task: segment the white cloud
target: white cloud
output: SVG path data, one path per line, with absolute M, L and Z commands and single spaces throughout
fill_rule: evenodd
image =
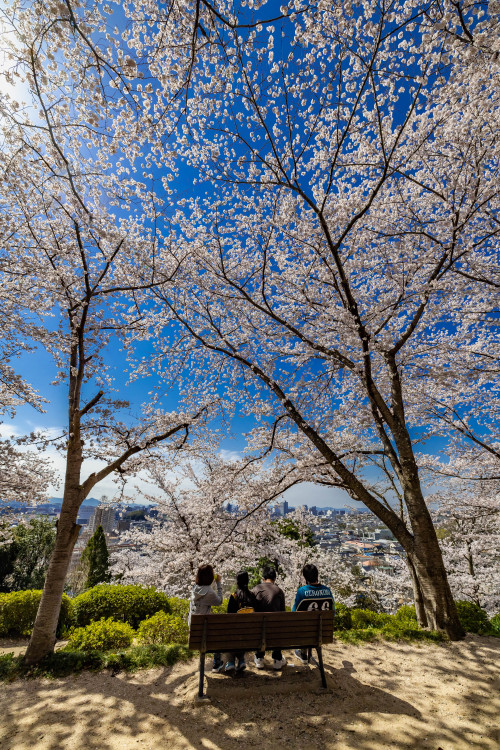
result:
M 13 438 L 17 437 L 21 435 L 17 428 L 14 424 L 0 423 L 0 438 L 7 439 Z
M 220 454 L 221 458 L 225 461 L 239 461 L 244 455 L 240 452 L 235 450 L 221 449 Z

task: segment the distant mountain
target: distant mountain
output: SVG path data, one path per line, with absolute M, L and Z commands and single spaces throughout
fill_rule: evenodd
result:
M 83 503 L 81 507 L 88 506 L 93 506 L 93 507 L 101 505 L 101 501 L 95 498 L 86 498 Z M 50 498 L 47 504 L 57 505 L 62 506 L 62 498 Z

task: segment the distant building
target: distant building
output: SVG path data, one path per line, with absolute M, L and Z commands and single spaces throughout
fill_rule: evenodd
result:
M 79 510 L 78 515 L 77 523 L 83 526 L 87 525 L 95 511 L 95 506 L 90 506 L 82 505 Z
M 274 512 L 277 514 L 275 515 L 284 516 L 289 512 L 289 506 L 287 501 L 283 501 L 279 503 L 277 503 L 274 507 Z
M 97 529 L 101 525 L 105 533 L 109 534 L 113 531 L 115 523 L 115 509 L 107 506 L 100 506 L 96 508 L 89 521 L 88 528 L 89 534 L 93 534 Z

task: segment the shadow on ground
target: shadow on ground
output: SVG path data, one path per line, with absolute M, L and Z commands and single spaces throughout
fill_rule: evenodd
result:
M 352 646 L 337 644 L 324 650 L 329 690 L 321 691 L 319 669 L 312 667 L 287 666 L 282 673 L 250 671 L 236 678 L 208 673 L 206 683 L 210 703 L 197 703 L 197 661 L 161 670 L 153 670 L 135 675 L 85 674 L 61 680 L 18 681 L 6 686 L 0 701 L 1 716 L 0 743 L 2 750 L 63 750 L 82 747 L 88 750 L 125 750 L 138 747 L 154 749 L 234 750 L 235 744 L 267 750 L 279 748 L 331 748 L 337 750 L 378 750 L 384 748 L 429 750 L 498 749 L 500 742 L 498 719 L 500 715 L 499 687 L 500 639 L 469 637 L 466 642 L 436 646 L 381 643 Z

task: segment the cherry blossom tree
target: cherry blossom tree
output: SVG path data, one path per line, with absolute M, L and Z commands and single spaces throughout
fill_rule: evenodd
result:
M 21 502 L 33 505 L 46 499 L 48 486 L 55 481 L 54 471 L 49 461 L 32 451 L 21 451 L 9 440 L 0 440 L 0 508 L 3 512 L 0 517 L 4 523 L 0 531 L 0 544 L 10 541 L 9 525 L 19 516 L 10 509 L 13 503 Z
M 236 568 L 255 564 L 256 559 L 269 553 L 280 534 L 272 527 L 267 504 L 282 492 L 297 481 L 292 467 L 280 472 L 278 466 L 267 468 L 256 462 L 246 460 L 228 461 L 215 454 L 207 454 L 192 458 L 174 467 L 167 461 L 156 460 L 148 467 L 151 482 L 157 491 L 144 499 L 154 503 L 159 513 L 158 518 L 149 519 L 153 526 L 152 532 L 130 531 L 126 540 L 137 548 L 135 554 L 126 548 L 115 557 L 113 572 L 126 582 L 139 581 L 162 587 L 173 594 L 188 596 L 198 567 L 203 563 L 210 562 L 222 574 L 237 572 Z M 228 512 L 228 504 L 233 508 Z
M 68 422 L 56 439 L 39 434 L 37 441 L 54 444 L 65 456 L 64 491 L 55 544 L 37 617 L 25 659 L 32 664 L 53 650 L 63 589 L 72 551 L 80 529 L 76 522 L 79 507 L 95 485 L 111 474 L 121 478 L 140 469 L 142 455 L 151 453 L 161 443 L 178 450 L 185 444 L 191 427 L 210 411 L 210 402 L 202 399 L 174 413 L 158 400 L 134 409 L 117 394 L 127 377 L 127 363 L 122 357 L 124 372 L 114 378 L 112 370 L 133 324 L 122 315 L 134 308 L 134 293 L 156 283 L 155 256 L 158 248 L 146 185 L 127 173 L 122 154 L 127 151 L 128 164 L 133 163 L 136 129 L 128 139 L 109 132 L 105 102 L 99 88 L 100 72 L 92 82 L 92 65 L 96 53 L 88 48 L 88 38 L 78 47 L 78 35 L 64 18 L 59 24 L 51 17 L 57 10 L 56 5 L 45 8 L 36 3 L 26 10 L 15 3 L 10 10 L 16 43 L 11 51 L 12 75 L 18 75 L 30 92 L 29 107 L 4 97 L 1 110 L 5 148 L 2 157 L 2 188 L 0 202 L 2 241 L 0 249 L 2 282 L 39 323 L 31 342 L 42 345 L 51 354 L 58 371 L 55 382 L 66 389 Z M 84 460 L 93 460 L 94 471 L 84 469 Z M 36 300 L 44 300 L 40 310 Z
M 498 442 L 493 438 L 488 444 L 484 432 L 480 437 L 473 433 L 467 444 L 453 440 L 447 457 L 428 459 L 427 470 L 434 479 L 436 490 L 427 500 L 440 530 L 440 541 L 450 582 L 455 598 L 474 601 L 491 615 L 498 611 L 500 604 L 500 557 L 498 553 L 500 525 L 500 466 L 498 451 Z M 457 430 L 462 438 L 465 420 L 457 420 Z M 473 427 L 467 419 L 467 430 L 469 434 Z
M 447 516 L 444 526 L 445 534 L 441 542 L 445 564 L 452 590 L 456 599 L 472 601 L 482 607 L 491 615 L 496 614 L 500 607 L 500 588 L 499 584 L 500 568 L 499 544 L 500 532 L 500 509 L 497 500 L 494 504 L 484 501 L 480 509 L 474 504 L 458 504 L 455 497 L 452 506 L 445 510 L 446 506 L 441 505 L 441 512 Z
M 262 446 L 291 440 L 313 448 L 323 472 L 374 512 L 392 531 L 406 551 L 420 624 L 446 631 L 453 639 L 462 636 L 432 519 L 425 502 L 415 445 L 429 435 L 426 406 L 446 382 L 462 383 L 463 362 L 476 371 L 479 391 L 491 381 L 492 330 L 482 311 L 494 309 L 495 284 L 483 283 L 497 256 L 498 217 L 498 57 L 491 29 L 498 28 L 497 10 L 459 3 L 442 6 L 405 2 L 383 6 L 318 3 L 275 24 L 230 28 L 219 45 L 211 36 L 194 61 L 185 126 L 176 146 L 180 157 L 199 171 L 207 197 L 195 196 L 177 216 L 177 257 L 183 260 L 173 280 L 154 292 L 158 307 L 158 326 L 182 326 L 191 339 L 173 340 L 163 328 L 161 350 L 181 363 L 196 360 L 202 377 L 210 360 L 214 382 L 226 384 L 228 395 L 265 423 L 259 431 Z M 392 485 L 392 496 L 380 498 L 366 474 L 370 460 L 378 457 Z M 168 126 L 158 120 L 155 147 L 159 164 Z M 466 393 L 457 387 L 459 410 L 472 398 L 470 383 Z M 162 71 L 161 50 L 154 63 Z
M 277 499 L 281 493 L 297 481 L 294 469 L 276 463 L 270 466 L 246 459 L 227 461 L 216 455 L 205 455 L 195 460 L 187 460 L 173 473 L 168 462 L 155 461 L 149 471 L 152 484 L 162 492 L 144 498 L 155 504 L 159 516 L 150 518 L 151 531 L 136 530 L 126 533 L 125 546 L 114 553 L 112 572 L 125 583 L 143 583 L 165 589 L 169 594 L 188 597 L 199 565 L 208 562 L 222 575 L 226 590 L 232 586 L 238 569 L 254 567 L 260 558 L 274 560 L 280 572 L 280 582 L 290 603 L 302 582 L 301 572 L 305 562 L 314 562 L 322 572 L 322 580 L 343 591 L 351 591 L 355 582 L 349 567 L 342 563 L 339 555 L 305 544 L 313 517 L 299 511 L 290 515 L 298 531 L 298 539 L 290 539 L 284 535 L 269 513 L 269 504 Z
M 15 4 L 10 17 L 23 46 L 11 75 L 27 72 L 42 123 L 29 128 L 13 103 L 8 108 L 11 159 L 5 164 L 8 192 L 22 208 L 8 220 L 20 221 L 35 246 L 42 241 L 50 275 L 64 292 L 70 329 L 83 332 L 91 309 L 98 309 L 99 326 L 89 322 L 96 345 L 93 361 L 82 360 L 74 339 L 66 344 L 65 355 L 76 354 L 69 377 L 81 370 L 99 379 L 97 353 L 123 318 L 122 300 L 134 289 L 126 320 L 128 339 L 158 338 L 158 356 L 138 365 L 138 373 L 156 371 L 167 358 L 169 383 L 179 381 L 187 404 L 221 397 L 260 421 L 251 440 L 262 456 L 278 448 L 328 483 L 338 484 L 373 511 L 393 532 L 406 551 L 420 623 L 462 636 L 430 513 L 426 505 L 415 446 L 440 428 L 428 422 L 428 406 L 453 383 L 454 401 L 439 408 L 464 410 L 474 397 L 462 378 L 464 370 L 476 373 L 474 388 L 484 394 L 494 376 L 491 316 L 496 288 L 488 273 L 495 265 L 498 229 L 498 13 L 479 4 L 398 2 L 389 4 L 321 2 L 306 6 L 295 0 L 272 15 L 224 2 L 168 3 L 160 8 L 139 0 L 124 4 L 125 29 L 112 28 L 108 6 L 64 3 Z M 190 195 L 185 183 L 173 209 L 164 209 L 180 170 L 196 170 L 196 192 Z M 80 415 L 87 417 L 104 397 L 90 396 Z M 389 496 L 379 493 L 380 476 L 390 484 Z M 79 296 L 71 274 L 78 269 L 82 284 Z M 137 160 L 143 169 L 143 180 L 137 180 Z

